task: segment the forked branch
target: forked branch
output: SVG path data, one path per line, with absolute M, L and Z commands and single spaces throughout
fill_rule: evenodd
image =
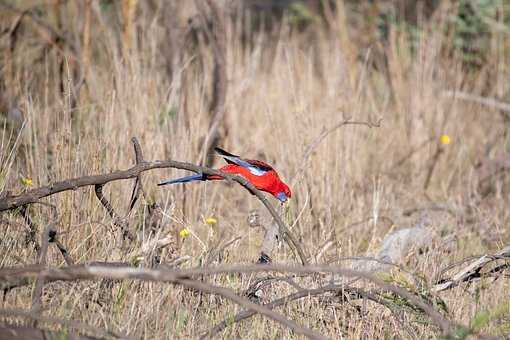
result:
M 148 281 L 165 282 L 175 284 L 205 293 L 221 296 L 245 308 L 267 317 L 291 329 L 298 334 L 304 335 L 311 339 L 326 339 L 325 337 L 310 329 L 299 325 L 281 314 L 270 309 L 252 302 L 238 295 L 231 289 L 213 285 L 193 279 L 184 271 L 165 269 L 153 269 L 137 268 L 126 266 L 110 266 L 104 265 L 98 266 L 94 265 L 90 266 L 85 265 L 74 266 L 62 268 L 46 268 L 38 265 L 21 268 L 8 268 L 0 269 L 0 281 L 18 281 L 23 278 L 36 277 L 43 279 L 47 282 L 62 280 L 87 280 L 104 278 L 113 279 L 130 279 Z
M 26 205 L 38 202 L 42 198 L 66 191 L 75 190 L 82 187 L 93 186 L 100 188 L 105 184 L 113 181 L 127 179 L 139 178 L 141 173 L 154 169 L 175 168 L 210 175 L 216 175 L 226 179 L 228 181 L 233 181 L 238 183 L 258 198 L 267 209 L 275 220 L 279 227 L 280 233 L 284 238 L 292 249 L 297 252 L 302 264 L 308 264 L 307 258 L 300 244 L 290 232 L 274 208 L 262 192 L 257 189 L 247 180 L 242 176 L 226 174 L 217 170 L 192 164 L 170 160 L 163 161 L 141 161 L 129 169 L 125 170 L 120 170 L 105 174 L 99 175 L 85 176 L 61 181 L 46 186 L 33 189 L 16 196 L 9 196 L 5 197 L 0 200 L 0 212 L 17 208 Z

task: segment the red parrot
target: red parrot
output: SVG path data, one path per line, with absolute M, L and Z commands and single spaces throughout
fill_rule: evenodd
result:
M 279 177 L 276 171 L 269 165 L 263 161 L 255 160 L 243 159 L 226 151 L 219 148 L 215 148 L 216 152 L 223 157 L 228 164 L 217 170 L 229 174 L 241 175 L 245 178 L 258 189 L 269 193 L 275 197 L 283 203 L 292 196 L 289 188 Z M 208 175 L 199 173 L 194 175 L 164 181 L 158 184 L 159 186 L 163 185 L 179 183 L 185 183 L 194 181 L 217 180 L 222 180 L 223 178 L 217 175 Z

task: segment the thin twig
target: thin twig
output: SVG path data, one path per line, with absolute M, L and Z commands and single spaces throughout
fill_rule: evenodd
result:
M 402 213 L 403 216 L 410 216 L 416 213 L 423 211 L 444 211 L 448 213 L 453 216 L 459 216 L 463 214 L 463 212 L 461 209 L 457 208 L 450 204 L 444 203 L 440 203 L 432 202 L 432 203 L 420 206 L 407 209 L 405 209 Z
M 436 139 L 432 137 L 428 139 L 427 139 L 420 144 L 416 147 L 412 149 L 404 156 L 396 162 L 391 166 L 389 171 L 388 172 L 397 168 L 404 164 L 407 161 L 417 152 L 426 146 L 430 143 Z
M 320 135 L 319 135 L 308 145 L 301 161 L 299 164 L 301 165 L 296 172 L 292 178 L 290 182 L 292 187 L 296 183 L 300 176 L 306 168 L 306 164 L 314 151 L 326 137 L 336 130 L 346 125 L 359 125 L 366 126 L 370 128 L 375 127 L 380 127 L 381 119 L 374 123 L 374 122 L 353 121 L 349 119 L 346 119 L 334 125 L 328 129 L 324 128 Z
M 297 290 L 301 290 L 306 289 L 297 284 L 294 280 L 295 277 L 299 277 L 298 275 L 282 276 L 277 276 L 269 275 L 267 276 L 258 278 L 252 283 L 250 285 L 247 289 L 245 289 L 244 295 L 249 296 L 258 297 L 256 293 L 265 287 L 271 285 L 271 283 L 278 282 L 276 281 L 284 282 L 291 286 Z
M 114 225 L 119 228 L 122 233 L 123 239 L 128 239 L 132 240 L 135 238 L 131 234 L 128 229 L 127 223 L 122 219 L 120 217 L 115 211 L 109 202 L 104 195 L 102 191 L 104 184 L 95 184 L 95 192 L 96 196 L 105 209 L 113 220 Z
M 50 230 L 48 235 L 49 237 L 49 241 L 50 243 L 54 243 L 63 257 L 65 261 L 68 266 L 74 265 L 74 262 L 69 253 L 67 250 L 57 238 L 57 230 Z

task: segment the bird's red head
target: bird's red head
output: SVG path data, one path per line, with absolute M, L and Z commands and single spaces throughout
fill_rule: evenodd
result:
M 287 201 L 287 200 L 291 198 L 291 193 L 290 189 L 285 183 L 281 182 L 280 181 L 279 189 L 276 193 L 276 198 L 282 202 L 282 203 Z

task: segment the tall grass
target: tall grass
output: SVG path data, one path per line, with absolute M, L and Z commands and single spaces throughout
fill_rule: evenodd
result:
M 226 150 L 271 162 L 288 183 L 300 172 L 292 187 L 293 195 L 288 220 L 310 254 L 316 255 L 330 238 L 335 244 L 322 257 L 323 263 L 340 257 L 374 254 L 385 234 L 414 223 L 420 214 L 404 214 L 405 210 L 441 203 L 460 208 L 476 202 L 470 219 L 443 211 L 427 211 L 438 239 L 428 253 L 409 257 L 404 264 L 431 281 L 442 267 L 466 256 L 487 252 L 509 243 L 508 176 L 493 177 L 491 194 L 481 197 L 476 163 L 508 151 L 508 121 L 495 109 L 448 96 L 446 92 L 459 91 L 508 100 L 509 81 L 508 31 L 491 30 L 487 39 L 488 49 L 482 66 L 467 65 L 454 46 L 447 19 L 455 9 L 441 7 L 431 19 L 418 24 L 416 33 L 402 28 L 402 22 L 388 22 L 388 35 L 365 48 L 351 23 L 361 17 L 348 6 L 332 14 L 329 28 L 319 23 L 301 33 L 285 20 L 276 33 L 252 32 L 253 44 L 249 49 L 243 42 L 243 25 L 234 20 L 227 23 L 228 98 L 224 124 L 228 127 Z M 135 162 L 129 138 L 138 136 L 146 159 L 171 159 L 196 162 L 209 126 L 207 109 L 210 98 L 211 54 L 207 44 L 199 41 L 197 47 L 183 52 L 169 77 L 162 54 L 168 37 L 164 19 L 141 4 L 136 17 L 137 36 L 129 51 L 122 52 L 122 34 L 115 22 L 117 13 L 110 2 L 94 2 L 90 65 L 78 93 L 74 60 L 50 47 L 42 53 L 38 36 L 22 31 L 14 53 L 14 72 L 6 87 L 24 113 L 25 125 L 16 144 L 17 126 L 3 124 L 0 187 L 19 193 L 25 189 L 20 177 L 30 177 L 37 188 L 57 180 L 127 168 Z M 227 301 L 162 284 L 130 282 L 116 283 L 106 290 L 101 282 L 51 284 L 45 289 L 43 303 L 52 315 L 77 319 L 102 328 L 114 328 L 145 338 L 192 338 L 240 309 Z M 246 263 L 256 259 L 263 235 L 247 226 L 246 217 L 252 209 L 263 209 L 256 200 L 236 186 L 215 182 L 156 188 L 155 183 L 164 178 L 181 176 L 180 170 L 157 170 L 143 175 L 148 198 L 128 216 L 132 228 L 143 229 L 147 203 L 158 202 L 165 208 L 165 228 L 168 232 L 188 228 L 195 235 L 183 240 L 178 254 L 192 256 L 187 266 L 201 265 L 207 250 L 219 240 L 242 238 L 224 251 L 221 262 Z M 289 317 L 332 338 L 435 337 L 436 329 L 409 312 L 393 318 L 384 308 L 370 304 L 327 305 L 316 299 L 305 299 L 280 309 Z M 110 218 L 98 203 L 91 187 L 49 197 L 46 201 L 58 207 L 61 238 L 77 262 L 100 260 L 131 261 L 129 250 L 115 236 Z M 452 318 L 467 325 L 479 311 L 494 308 L 508 297 L 508 279 L 441 294 Z M 24 230 L 6 224 L 0 248 L 0 262 L 4 267 L 33 262 L 35 251 L 24 243 Z M 226 338 L 291 338 L 289 331 L 259 316 L 250 321 L 234 325 L 224 332 Z M 345 126 L 329 134 L 303 164 L 304 151 L 324 130 L 347 117 L 362 121 L 382 121 L 381 127 Z M 132 182 L 124 181 L 106 185 L 105 192 L 121 216 L 127 209 Z M 67 4 L 61 10 L 70 15 L 62 18 L 72 38 L 81 39 L 77 5 Z M 2 306 L 30 307 L 30 287 L 9 293 Z M 218 276 L 210 280 L 243 291 L 253 277 Z M 51 213 L 44 207 L 29 208 L 42 231 Z M 294 262 L 291 251 L 283 245 L 273 254 L 276 262 Z M 501 334 L 503 320 L 483 324 L 485 333 Z M 428 188 L 423 187 L 438 147 L 444 150 L 437 158 Z M 268 294 L 281 296 L 293 290 L 283 283 Z M 60 92 L 57 61 L 63 62 L 64 92 Z M 51 248 L 49 264 L 62 265 L 60 254 Z M 453 234 L 457 246 L 446 248 L 440 239 Z M 213 215 L 220 221 L 213 229 L 202 220 Z M 441 147 L 438 136 L 448 134 L 452 142 Z M 8 219 L 23 221 L 13 213 Z M 168 253 L 162 258 L 169 261 L 174 254 Z

